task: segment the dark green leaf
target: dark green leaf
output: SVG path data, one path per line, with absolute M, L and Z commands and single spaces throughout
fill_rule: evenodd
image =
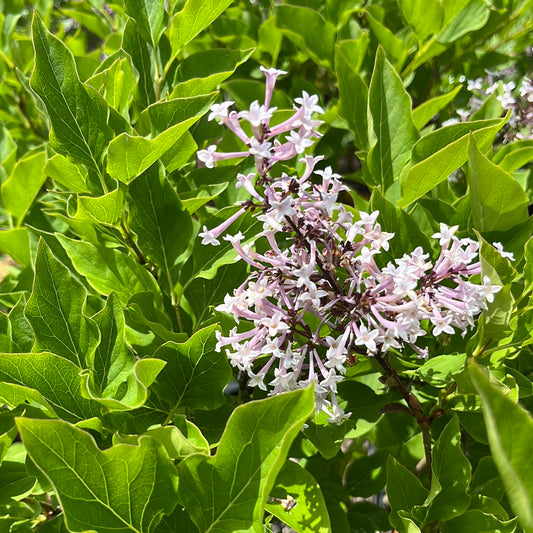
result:
M 0 355 L 0 381 L 29 389 L 39 392 L 40 403 L 46 407 L 50 407 L 57 416 L 72 422 L 77 422 L 91 418 L 100 414 L 100 408 L 98 404 L 82 396 L 82 378 L 80 374 L 80 367 L 63 358 L 48 352 L 41 353 L 22 353 L 12 354 L 8 353 Z
M 156 46 L 165 28 L 165 0 L 124 0 L 126 14 L 136 20 L 140 32 L 144 40 L 152 44 L 152 46 Z
M 214 325 L 200 330 L 184 343 L 167 342 L 155 352 L 154 356 L 168 363 L 159 375 L 156 382 L 152 388 L 162 401 L 174 408 L 182 406 L 203 409 L 215 409 L 224 403 L 223 391 L 231 377 L 231 369 L 225 355 L 214 351 L 215 345 L 215 331 L 218 326 Z
M 323 495 L 316 481 L 310 473 L 293 461 L 287 461 L 277 476 L 275 484 L 265 508 L 269 512 L 280 519 L 284 523 L 299 533 L 331 533 L 330 521 Z M 294 500 L 292 509 L 287 507 L 283 500 L 287 501 L 288 496 Z
M 176 56 L 181 49 L 201 31 L 207 27 L 226 10 L 233 0 L 187 0 L 182 10 L 173 17 L 170 29 L 170 40 L 173 56 Z
M 472 364 L 468 369 L 470 377 L 481 397 L 484 417 L 493 458 L 503 480 L 511 507 L 516 513 L 524 530 L 528 533 L 533 532 L 533 464 L 530 451 L 533 438 L 533 421 L 529 413 L 503 393 L 501 389 L 491 384 L 487 376 L 480 367 Z
M 140 533 L 153 531 L 163 514 L 170 513 L 176 504 L 177 488 L 178 481 L 176 472 L 164 449 L 151 438 L 141 438 L 138 446 L 119 444 L 103 452 L 98 449 L 92 437 L 83 431 L 61 421 L 47 420 L 18 419 L 17 424 L 25 446 L 31 458 L 50 480 L 55 488 L 64 513 L 67 527 L 72 531 L 97 531 L 101 533 L 135 532 Z
M 114 249 L 104 247 L 58 235 L 58 239 L 68 255 L 77 271 L 84 276 L 94 289 L 104 295 L 108 295 L 112 292 L 116 293 L 123 305 L 127 304 L 130 297 L 138 293 L 147 292 L 154 292 L 156 304 L 160 304 L 162 298 L 158 285 L 148 271 L 131 257 Z
M 35 277 L 32 293 L 25 309 L 26 316 L 34 331 L 36 340 L 33 351 L 49 351 L 74 362 L 79 368 L 84 368 L 86 358 L 91 356 L 98 344 L 99 336 L 95 323 L 84 315 L 86 291 L 79 281 L 72 277 L 71 273 L 61 262 L 57 260 L 43 240 L 40 239 L 35 266 Z
M 334 25 L 324 19 L 317 11 L 305 7 L 286 5 L 279 5 L 276 9 L 276 23 L 281 30 L 292 40 L 306 51 L 309 55 L 317 64 L 332 67 L 334 60 L 334 47 L 336 31 Z
M 180 464 L 180 477 L 179 494 L 193 520 L 201 531 L 209 531 L 213 533 L 226 533 L 230 531 L 247 531 L 261 533 L 264 507 L 277 475 L 285 462 L 289 446 L 314 408 L 314 391 L 309 388 L 242 405 L 235 410 L 229 420 L 215 456 L 191 455 Z
M 368 165 L 376 183 L 380 184 L 382 191 L 386 190 L 393 182 L 399 178 L 401 170 L 409 159 L 411 148 L 418 138 L 418 134 L 414 126 L 411 114 L 411 100 L 403 85 L 402 81 L 390 63 L 386 60 L 383 50 L 379 48 L 376 58 L 374 69 L 369 88 L 368 108 L 372 119 L 376 140 L 368 154 Z
M 55 150 L 77 162 L 84 164 L 90 171 L 100 178 L 100 182 L 103 187 L 103 156 L 113 132 L 107 125 L 108 108 L 103 98 L 91 88 L 81 83 L 77 74 L 72 54 L 62 42 L 47 31 L 41 19 L 35 14 L 33 22 L 33 39 L 35 51 L 35 66 L 31 79 L 31 87 L 44 102 L 52 124 L 50 139 L 52 145 Z
M 421 138 L 419 142 L 413 147 L 413 161 L 417 162 L 410 169 L 402 183 L 402 198 L 400 202 L 400 207 L 405 207 L 422 196 L 444 180 L 453 172 L 468 160 L 468 147 L 470 131 L 475 128 L 473 134 L 477 144 L 482 150 L 488 149 L 497 133 L 503 126 L 508 118 L 498 120 L 480 121 L 476 123 L 467 123 L 449 126 L 438 130 Z
M 128 192 L 129 218 L 130 229 L 137 235 L 137 244 L 148 260 L 152 261 L 166 273 L 170 285 L 169 289 L 173 291 L 173 284 L 170 271 L 176 260 L 186 249 L 192 236 L 192 223 L 190 215 L 182 209 L 180 202 L 174 190 L 166 178 L 160 165 L 153 165 L 129 185 Z
M 529 219 L 527 208 L 529 200 L 523 189 L 513 176 L 500 168 L 484 156 L 478 148 L 472 135 L 469 146 L 469 172 L 467 177 L 472 201 L 472 214 L 474 227 L 480 231 L 495 230 L 506 230 Z
M 419 479 L 396 461 L 392 456 L 389 456 L 387 463 L 387 479 L 386 488 L 391 508 L 391 513 L 389 519 L 392 525 L 401 533 L 407 533 L 407 531 L 398 512 L 403 511 L 411 512 L 412 508 L 423 503 L 430 492 L 423 487 Z

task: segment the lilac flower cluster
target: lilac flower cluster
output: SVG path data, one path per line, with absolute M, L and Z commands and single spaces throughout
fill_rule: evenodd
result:
M 467 80 L 463 75 L 458 81 L 467 81 L 467 90 L 473 94 L 468 103 L 468 109 L 460 109 L 456 111 L 460 118 L 452 118 L 444 122 L 443 126 L 469 120 L 471 115 L 481 108 L 486 98 L 494 94 L 505 112 L 510 111 L 510 116 L 505 128 L 503 141 L 508 142 L 515 140 L 531 140 L 533 136 L 533 83 L 530 78 L 524 77 L 518 87 L 514 81 L 504 82 L 497 74 L 491 73 L 485 78 L 477 78 L 473 80 Z
M 370 356 L 409 347 L 422 359 L 428 356 L 427 349 L 416 344 L 429 331 L 434 335 L 465 333 L 474 323 L 474 319 L 500 289 L 485 276 L 480 285 L 469 281 L 470 276 L 481 273 L 477 242 L 456 236 L 457 226 L 440 225 L 440 231 L 432 237 L 438 239 L 442 251 L 434 263 L 420 247 L 383 267 L 377 256 L 388 249 L 394 234 L 382 231 L 376 211 L 372 213 L 356 212 L 338 203 L 338 193 L 345 188 L 330 167 L 320 170 L 314 168 L 324 158 L 306 155 L 300 159 L 303 170 L 299 176 L 272 177 L 268 172 L 277 161 L 291 159 L 308 148 L 320 122 L 312 118 L 313 113 L 322 113 L 317 97 L 305 93 L 297 100 L 294 115 L 279 125 L 269 125 L 275 109 L 269 107 L 276 77 L 283 72 L 272 69 L 264 70 L 267 78 L 265 104 L 252 103 L 249 111 L 228 112 L 233 102 L 213 105 L 211 115 L 233 131 L 247 147 L 242 152 L 218 153 L 214 145 L 198 153 L 198 158 L 209 167 L 219 160 L 253 155 L 257 172 L 238 176 L 237 186 L 245 187 L 251 197 L 237 212 L 218 227 L 200 233 L 204 244 L 218 245 L 220 236 L 248 209 L 253 209 L 264 226 L 259 236 L 267 242 L 267 251 L 261 254 L 245 242 L 242 233 L 222 237 L 232 244 L 238 255 L 251 266 L 249 277 L 216 309 L 246 323 L 245 327 L 235 328 L 226 336 L 218 334 L 217 350 L 225 349 L 231 364 L 249 377 L 249 384 L 274 394 L 314 384 L 316 408 L 329 414 L 329 421 L 339 423 L 351 414 L 343 412 L 336 397 L 337 383 L 344 378 L 347 366 L 354 364 L 358 354 Z M 248 136 L 240 124 L 241 119 L 249 122 L 253 136 Z

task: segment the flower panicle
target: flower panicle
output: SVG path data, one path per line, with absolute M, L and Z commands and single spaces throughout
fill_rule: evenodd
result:
M 244 241 L 242 233 L 223 237 L 232 244 L 239 258 L 250 264 L 251 271 L 247 278 L 216 310 L 232 315 L 238 323 L 249 324 L 241 331 L 233 330 L 226 336 L 219 333 L 216 350 L 225 350 L 231 364 L 249 377 L 249 384 L 274 394 L 314 385 L 316 409 L 327 413 L 331 422 L 340 423 L 349 416 L 341 407 L 336 396 L 337 386 L 358 356 L 373 356 L 392 350 L 401 351 L 409 349 L 422 359 L 428 356 L 428 346 L 418 346 L 425 335 L 465 335 L 479 313 L 487 307 L 501 287 L 492 284 L 486 275 L 479 284 L 470 280 L 472 276 L 481 274 L 478 242 L 456 236 L 459 227 L 442 224 L 432 237 L 440 247 L 440 254 L 434 262 L 420 246 L 385 265 L 379 254 L 390 251 L 390 241 L 395 235 L 382 230 L 378 213 L 353 212 L 338 202 L 338 194 L 346 188 L 331 167 L 319 170 L 314 168 L 323 158 L 302 154 L 303 171 L 300 176 L 271 177 L 267 172 L 278 159 L 281 145 L 272 139 L 267 108 L 252 104 L 261 120 L 240 113 L 240 119 L 250 121 L 255 136 L 250 139 L 248 154 L 255 157 L 257 174 L 238 175 L 237 186 L 245 188 L 253 199 L 217 228 L 200 233 L 204 244 L 218 244 L 218 238 L 252 205 L 261 207 L 254 215 L 264 224 L 259 236 L 267 242 L 267 252 L 260 253 Z M 321 112 L 317 98 L 305 94 L 297 102 L 301 106 L 295 110 L 296 132 L 300 135 L 305 129 L 299 121 L 312 121 L 312 113 Z M 298 154 L 296 137 L 291 137 L 291 158 Z M 270 101 L 273 80 L 267 83 L 266 101 Z M 495 250 L 511 260 L 499 243 L 494 243 Z M 222 105 L 213 110 L 223 116 L 229 106 Z M 264 152 L 255 151 L 254 143 L 264 144 Z

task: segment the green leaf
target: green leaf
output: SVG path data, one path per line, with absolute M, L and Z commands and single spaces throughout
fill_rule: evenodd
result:
M 336 30 L 334 25 L 327 21 L 315 10 L 305 7 L 286 5 L 278 5 L 276 9 L 276 24 L 290 40 L 294 41 L 299 46 L 304 49 L 317 64 L 324 66 L 331 67 L 334 62 L 334 47 L 336 34 Z
M 35 275 L 32 293 L 25 309 L 25 314 L 35 333 L 36 340 L 33 351 L 49 351 L 71 361 L 81 368 L 85 368 L 85 359 L 93 353 L 100 337 L 93 321 L 84 315 L 86 291 L 79 281 L 72 277 L 70 272 L 52 253 L 42 238 L 38 248 L 35 266 Z
M 459 419 L 455 415 L 444 429 L 433 447 L 433 459 L 432 468 L 433 472 L 432 489 L 430 496 L 430 507 L 425 522 L 445 521 L 460 515 L 466 511 L 470 504 L 470 497 L 467 492 L 471 477 L 471 465 L 461 449 L 461 437 Z M 438 492 L 434 487 L 435 482 Z
M 87 242 L 71 239 L 58 234 L 57 237 L 77 271 L 84 276 L 92 287 L 101 294 L 108 295 L 115 291 L 122 304 L 126 305 L 130 297 L 137 293 L 148 292 L 153 292 L 158 304 L 162 298 L 158 285 L 148 271 L 131 257 L 117 250 L 96 245 Z
M 1 194 L 4 207 L 8 212 L 17 219 L 17 225 L 20 226 L 27 212 L 30 208 L 46 179 L 43 169 L 46 159 L 46 154 L 44 149 L 40 148 L 28 152 L 18 160 L 14 167 L 8 180 L 1 185 Z
M 47 161 L 44 167 L 44 173 L 55 181 L 55 183 L 64 189 L 73 192 L 86 193 L 90 192 L 86 183 L 87 179 L 87 172 L 85 167 L 74 163 L 60 154 L 56 154 Z
M 372 31 L 379 43 L 383 48 L 389 58 L 391 58 L 397 68 L 400 69 L 404 62 L 407 56 L 407 51 L 402 40 L 398 37 L 387 27 L 379 20 L 382 8 L 376 5 L 370 5 L 366 7 L 365 16 Z
M 101 408 L 97 403 L 82 396 L 82 378 L 80 374 L 80 367 L 65 359 L 49 352 L 41 353 L 22 353 L 18 354 L 6 353 L 0 355 L 0 381 L 15 385 L 39 392 L 39 403 L 51 409 L 59 417 L 70 422 L 77 422 L 100 415 Z
M 491 144 L 496 134 L 505 124 L 507 116 L 500 120 L 490 120 L 459 124 L 445 127 L 423 137 L 414 145 L 412 159 L 415 164 L 410 169 L 402 183 L 402 198 L 399 203 L 400 207 L 404 207 L 415 201 L 447 178 L 453 172 L 468 160 L 468 153 L 469 137 L 471 130 L 478 146 L 483 150 L 487 149 Z
M 176 504 L 178 478 L 175 469 L 163 448 L 151 438 L 141 438 L 138 446 L 120 444 L 101 452 L 89 434 L 62 421 L 46 420 L 18 419 L 17 424 L 28 453 L 37 466 L 50 480 L 54 487 L 64 513 L 67 527 L 70 531 L 97 531 L 101 533 L 134 532 L 141 533 L 153 531 L 163 514 L 170 513 Z
M 198 277 L 192 280 L 187 286 L 184 292 L 184 295 L 190 307 L 194 314 L 194 319 L 195 328 L 202 324 L 203 321 L 210 318 L 213 307 L 223 302 L 226 295 L 232 293 L 236 285 L 246 278 L 247 266 L 244 261 L 238 261 L 233 264 L 220 266 L 218 269 L 215 277 L 211 279 L 206 279 L 202 277 Z
M 511 507 L 518 516 L 520 522 L 526 533 L 533 533 L 533 462 L 531 458 L 531 444 L 533 437 L 533 420 L 528 412 L 505 395 L 500 388 L 491 384 L 486 374 L 479 366 L 471 364 L 468 369 L 469 375 L 481 397 L 483 413 L 493 459 L 499 471 L 507 492 L 508 500 Z
M 277 517 L 285 524 L 290 527 L 298 533 L 328 533 L 332 532 L 327 508 L 320 488 L 313 476 L 298 464 L 289 460 L 285 464 L 277 476 L 274 488 L 270 493 L 270 497 L 265 509 L 270 513 Z M 294 507 L 286 509 L 283 504 L 283 500 L 287 500 L 290 496 L 295 502 Z
M 104 195 L 96 197 L 92 196 L 78 196 L 78 201 L 77 210 L 74 219 L 78 221 L 103 224 L 105 225 L 116 226 L 119 224 L 123 210 L 124 197 L 123 192 L 119 186 L 114 190 Z
M 445 94 L 435 97 L 424 102 L 414 109 L 412 115 L 415 127 L 419 130 L 429 122 L 429 120 L 448 105 L 462 89 L 462 85 L 458 85 L 457 87 Z
M 130 185 L 128 191 L 128 204 L 129 208 L 128 219 L 130 228 L 137 236 L 137 244 L 147 258 L 158 266 L 166 273 L 169 283 L 169 289 L 173 291 L 173 284 L 170 271 L 177 258 L 186 250 L 192 236 L 192 223 L 190 215 L 182 209 L 180 202 L 174 190 L 167 179 L 161 165 L 153 165 L 134 181 Z
M 412 120 L 411 113 L 411 100 L 403 85 L 402 81 L 390 63 L 386 59 L 381 47 L 377 52 L 374 69 L 370 83 L 368 104 L 376 140 L 369 152 L 367 159 L 370 171 L 376 183 L 381 185 L 382 192 L 386 190 L 393 182 L 399 178 L 401 170 L 409 159 L 411 148 L 418 138 L 418 134 Z
M 477 509 L 472 509 L 460 516 L 444 523 L 441 530 L 442 533 L 470 533 L 474 531 L 477 533 L 513 533 L 516 529 L 516 519 L 505 521 L 501 521 L 493 515 L 485 513 Z
M 41 19 L 35 14 L 32 26 L 35 55 L 35 65 L 31 80 L 31 87 L 44 102 L 52 124 L 50 135 L 51 145 L 57 152 L 85 165 L 89 171 L 98 176 L 103 187 L 103 155 L 113 134 L 107 124 L 108 108 L 103 98 L 91 88 L 81 83 L 77 74 L 73 56 L 66 46 L 58 39 L 47 31 Z
M 194 123 L 205 113 L 216 96 L 216 92 L 208 95 L 201 95 L 196 97 L 175 99 L 150 106 L 148 111 L 153 127 L 158 133 L 153 139 L 123 133 L 117 137 L 110 143 L 107 164 L 107 170 L 110 175 L 122 182 L 127 183 L 138 176 L 172 148 Z
M 486 23 L 490 15 L 490 10 L 486 3 L 482 0 L 469 0 L 461 11 L 448 23 L 437 37 L 437 41 L 441 43 L 450 43 L 455 41 L 464 35 L 472 31 L 482 28 Z M 447 19 L 449 14 L 445 14 Z M 463 6 L 466 3 L 462 2 Z
M 406 533 L 407 531 L 399 514 L 400 511 L 406 511 L 410 512 L 412 508 L 423 503 L 428 495 L 428 490 L 423 487 L 419 479 L 396 461 L 392 456 L 389 456 L 387 463 L 387 481 L 386 485 L 387 495 L 389 499 L 391 510 L 389 518 L 391 524 L 401 533 Z
M 443 22 L 444 14 L 443 8 L 439 0 L 397 0 L 398 5 L 401 10 L 402 15 L 405 20 L 413 29 L 422 42 L 429 36 L 438 32 L 441 28 Z
M 529 200 L 523 189 L 513 176 L 500 168 L 484 156 L 477 147 L 475 140 L 472 135 L 469 146 L 469 171 L 467 176 L 472 202 L 472 210 L 473 224 L 479 231 L 496 230 L 506 230 L 528 219 L 528 212 L 527 208 Z
M 23 463 L 12 461 L 4 461 L 0 466 L 0 505 L 12 503 L 15 500 L 21 500 L 31 494 L 36 485 L 37 481 L 36 477 L 28 474 L 26 467 Z
M 231 378 L 231 369 L 225 355 L 214 351 L 216 341 L 215 337 L 216 325 L 212 325 L 197 332 L 184 343 L 168 342 L 156 350 L 154 357 L 167 362 L 166 366 L 159 375 L 152 389 L 160 399 L 174 409 L 181 406 L 202 409 L 215 409 L 224 403 L 223 390 Z
M 139 31 L 145 41 L 150 42 L 153 47 L 157 45 L 161 36 L 165 29 L 165 0 L 125 0 L 124 4 L 126 14 L 136 20 Z
M 15 229 L 0 231 L 0 250 L 1 252 L 10 256 L 19 264 L 24 267 L 31 265 L 32 261 L 30 243 L 30 234 L 27 228 L 15 228 Z
M 314 391 L 310 388 L 292 392 L 253 402 L 238 407 L 231 415 L 215 456 L 191 455 L 180 464 L 180 477 L 179 494 L 193 520 L 201 531 L 209 533 L 235 531 L 261 532 L 264 507 L 277 475 L 285 462 L 290 445 L 305 421 L 314 409 Z
M 255 49 L 243 50 L 214 49 L 202 51 L 192 54 L 183 60 L 178 69 L 176 75 L 175 84 L 171 94 L 170 98 L 186 97 L 207 94 L 218 88 L 219 84 L 230 76 L 236 69 L 240 65 L 248 60 Z
M 144 40 L 134 19 L 129 18 L 124 28 L 122 43 L 122 48 L 131 58 L 132 63 L 138 73 L 137 87 L 134 93 L 134 99 L 138 102 L 141 109 L 145 108 L 150 104 L 156 101 L 156 94 L 154 81 L 155 77 L 153 50 L 148 41 Z
M 201 453 L 208 456 L 210 452 L 209 444 L 200 431 L 194 424 L 186 419 L 184 415 L 178 415 L 174 420 L 175 426 L 163 426 L 152 428 L 145 432 L 144 435 L 148 435 L 160 443 L 165 449 L 171 459 L 181 459 L 194 453 Z M 134 435 L 123 437 L 118 434 L 113 437 L 125 443 L 137 443 L 139 439 L 139 435 Z
M 354 141 L 358 149 L 368 149 L 368 131 L 367 114 L 360 111 L 367 108 L 368 94 L 368 88 L 362 77 L 357 71 L 354 62 L 354 58 L 349 55 L 352 50 L 351 44 L 358 41 L 340 41 L 335 48 L 335 67 L 339 90 L 339 115 L 345 119 L 350 129 L 354 135 Z
M 206 28 L 226 10 L 233 0 L 187 0 L 182 10 L 173 17 L 170 28 L 170 42 L 174 58 L 178 54 L 181 49 L 199 33 Z
M 108 105 L 122 115 L 127 111 L 128 107 L 136 81 L 132 66 L 127 58 L 116 59 L 111 66 L 88 79 L 86 83 L 102 94 Z
M 93 317 L 100 331 L 101 340 L 90 363 L 91 372 L 86 375 L 87 395 L 110 409 L 135 409 L 141 407 L 146 401 L 148 394 L 148 389 L 164 366 L 164 361 L 149 358 L 145 358 L 137 360 L 126 344 L 125 333 L 125 323 L 122 308 L 115 294 L 111 293 L 104 308 Z
M 463 371 L 466 360 L 466 354 L 454 354 L 450 355 L 442 355 L 433 357 L 424 363 L 420 368 L 415 371 L 424 381 L 436 387 L 446 387 L 452 384 L 454 375 Z

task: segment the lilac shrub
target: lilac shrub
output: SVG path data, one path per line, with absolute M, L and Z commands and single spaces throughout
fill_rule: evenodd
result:
M 338 382 L 344 378 L 348 366 L 355 364 L 359 355 L 373 356 L 393 350 L 398 353 L 410 349 L 418 358 L 428 358 L 428 350 L 423 341 L 423 335 L 466 334 L 477 316 L 502 288 L 491 284 L 487 276 L 480 277 L 479 244 L 471 239 L 456 237 L 458 226 L 450 227 L 442 223 L 432 238 L 438 240 L 440 252 L 435 262 L 420 246 L 387 264 L 378 256 L 389 251 L 389 242 L 395 235 L 381 230 L 378 212 L 357 212 L 338 202 L 339 192 L 346 189 L 330 166 L 320 171 L 316 166 L 324 157 L 304 154 L 319 135 L 317 128 L 322 122 L 312 117 L 323 112 L 316 97 L 304 93 L 296 101 L 293 116 L 278 125 L 269 124 L 277 108 L 269 107 L 276 78 L 285 72 L 273 69 L 262 69 L 266 76 L 265 102 L 262 106 L 255 100 L 247 111 L 231 111 L 232 101 L 213 105 L 208 119 L 216 119 L 238 136 L 247 148 L 239 152 L 219 153 L 216 144 L 198 152 L 198 157 L 209 169 L 222 160 L 254 156 L 256 172 L 237 176 L 237 187 L 244 187 L 250 196 L 236 213 L 217 227 L 200 233 L 203 244 L 219 246 L 221 237 L 232 244 L 239 258 L 250 264 L 250 275 L 217 309 L 245 322 L 246 326 L 232 329 L 227 336 L 218 334 L 217 350 L 224 348 L 232 365 L 249 378 L 248 384 L 274 394 L 314 385 L 316 410 L 328 413 L 330 422 L 339 423 L 351 414 L 343 411 L 336 396 Z M 232 235 L 226 232 L 245 211 L 252 211 L 264 226 L 258 236 L 267 242 L 267 251 L 261 253 L 245 242 L 242 232 Z M 301 175 L 273 176 L 270 171 L 277 162 L 298 157 L 302 165 Z M 253 135 L 247 135 L 241 121 L 249 123 Z M 499 252 L 508 256 L 499 242 L 493 244 Z

